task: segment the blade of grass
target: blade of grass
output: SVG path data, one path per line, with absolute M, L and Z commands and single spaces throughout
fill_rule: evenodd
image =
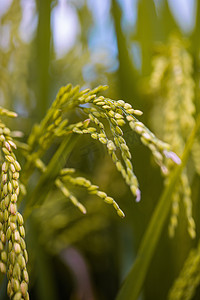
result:
M 49 72 L 50 60 L 51 28 L 51 6 L 52 0 L 41 1 L 37 0 L 38 12 L 38 24 L 36 42 L 36 50 L 37 55 L 36 59 L 37 77 L 37 117 L 40 121 L 44 116 L 49 104 L 48 102 L 49 96 L 49 83 L 50 77 Z
M 170 209 L 171 203 L 171 195 L 173 191 L 181 173 L 187 162 L 196 134 L 200 127 L 200 115 L 199 115 L 195 126 L 189 138 L 184 151 L 182 158 L 182 163 L 178 166 L 177 166 L 172 174 L 168 185 L 166 186 L 154 212 L 149 225 L 147 229 L 138 251 L 137 257 L 122 287 L 117 296 L 117 300 L 134 300 L 138 299 L 141 290 L 152 258 L 154 253 L 160 236 L 166 219 Z
M 118 55 L 119 65 L 119 69 L 117 72 L 120 96 L 120 97 L 125 98 L 131 100 L 136 90 L 136 82 L 137 74 L 135 69 L 129 52 L 125 35 L 121 27 L 121 23 L 122 15 L 119 5 L 116 0 L 112 0 L 112 13 L 115 29 L 117 39 Z
M 200 45 L 200 41 L 199 37 L 200 33 L 200 0 L 197 0 L 196 6 L 197 4 L 196 13 L 196 22 L 194 30 L 192 36 L 192 43 L 193 51 L 195 54 L 197 60 L 199 59 L 197 58 L 199 54 Z
M 156 13 L 156 9 L 155 4 L 153 0 L 140 0 L 139 2 L 138 0 L 138 5 L 136 29 L 136 34 L 134 35 L 134 39 L 138 41 L 140 45 L 141 49 L 142 59 L 142 72 L 143 76 L 146 76 L 150 74 L 152 66 L 151 67 L 151 62 L 153 47 L 153 46 L 156 40 L 157 42 L 160 35 L 160 33 L 161 29 L 159 25 L 159 21 L 158 17 Z

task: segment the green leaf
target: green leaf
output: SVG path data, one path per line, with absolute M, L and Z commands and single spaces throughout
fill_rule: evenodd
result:
M 50 60 L 50 54 L 51 32 L 51 4 L 52 0 L 47 0 L 45 1 L 37 1 L 38 11 L 38 24 L 36 40 L 36 61 L 37 81 L 37 85 L 36 90 L 37 88 L 37 117 L 40 121 L 45 114 L 49 105 L 48 101 L 49 99 L 49 82 L 50 76 L 49 72 Z
M 164 0 L 162 4 L 161 10 L 160 13 L 160 18 L 159 23 L 160 21 L 160 27 L 162 28 L 162 32 L 161 39 L 162 41 L 166 41 L 167 40 L 169 35 L 174 32 L 180 32 L 180 30 L 173 16 L 169 7 L 168 1 L 166 0 Z
M 149 225 L 139 248 L 137 256 L 133 266 L 117 296 L 117 300 L 137 300 L 141 291 L 151 260 L 153 256 L 159 239 L 166 219 L 170 209 L 171 205 L 171 195 L 174 189 L 182 171 L 186 164 L 188 159 L 191 148 L 195 139 L 196 134 L 200 127 L 200 115 L 199 115 L 195 126 L 190 136 L 186 145 L 182 158 L 182 163 L 176 167 L 170 178 L 169 183 L 165 188 L 157 205 L 155 209 Z
M 160 27 L 158 22 L 158 18 L 156 13 L 154 1 L 152 0 L 140 0 L 138 4 L 138 18 L 137 25 L 136 34 L 134 38 L 140 43 L 142 56 L 142 73 L 143 75 L 147 75 L 150 73 L 151 69 L 151 62 L 153 46 L 154 42 L 159 39 L 158 38 L 160 30 Z
M 117 40 L 118 52 L 119 68 L 117 73 L 120 93 L 120 97 L 131 100 L 136 90 L 136 82 L 137 74 L 135 69 L 134 68 L 133 64 L 128 48 L 125 34 L 123 32 L 121 27 L 121 23 L 122 13 L 120 8 L 119 5 L 116 0 L 112 0 L 112 13 L 114 21 L 115 28 Z
M 196 18 L 196 22 L 193 34 L 192 35 L 192 39 L 193 49 L 196 57 L 197 55 L 197 58 L 200 50 L 200 37 L 199 39 L 200 33 L 200 0 L 197 0 Z

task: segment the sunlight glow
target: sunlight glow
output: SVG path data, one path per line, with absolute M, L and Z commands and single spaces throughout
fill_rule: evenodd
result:
M 52 14 L 52 28 L 54 44 L 55 49 L 57 57 L 61 57 L 68 51 L 72 48 L 75 43 L 76 39 L 77 36 L 80 30 L 80 27 L 78 18 L 75 10 L 69 3 L 64 0 L 59 0 L 57 6 L 53 9 Z

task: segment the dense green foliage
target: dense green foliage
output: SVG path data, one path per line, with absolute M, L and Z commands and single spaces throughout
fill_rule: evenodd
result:
M 200 1 L 197 0 L 195 27 L 186 35 L 176 23 L 166 0 L 159 1 L 156 6 L 153 0 L 139 0 L 137 6 L 137 19 L 135 25 L 129 20 L 122 5 L 115 0 L 109 1 L 108 17 L 116 39 L 117 58 L 103 44 L 96 49 L 90 46 L 92 29 L 97 22 L 98 12 L 92 9 L 90 1 L 68 1 L 66 7 L 77 15 L 80 29 L 73 47 L 58 58 L 56 53 L 51 19 L 60 1 L 33 1 L 32 20 L 37 16 L 37 24 L 31 37 L 25 43 L 21 29 L 24 5 L 20 0 L 13 0 L 5 12 L 0 14 L 0 134 L 1 194 L 0 217 L 0 299 L 74 299 L 151 299 L 199 299 L 200 293 L 199 199 L 200 151 L 199 59 L 200 49 L 199 37 Z

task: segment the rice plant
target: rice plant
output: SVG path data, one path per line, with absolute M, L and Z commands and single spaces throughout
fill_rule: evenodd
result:
M 193 28 L 187 28 L 187 35 L 183 25 L 176 23 L 173 5 L 165 1 L 141 0 L 130 5 L 129 10 L 123 1 L 95 1 L 27 1 L 13 0 L 0 5 L 0 154 L 1 180 L 0 221 L 0 299 L 49 299 L 116 299 L 120 300 L 155 299 L 199 299 L 200 272 L 199 231 L 200 118 L 199 91 L 199 36 L 200 2 L 196 0 L 196 22 Z M 69 27 L 68 37 L 56 37 Z M 135 4 L 134 10 L 137 14 L 137 21 L 131 13 Z M 68 48 L 62 50 L 65 40 Z M 58 24 L 63 25 L 56 31 Z

